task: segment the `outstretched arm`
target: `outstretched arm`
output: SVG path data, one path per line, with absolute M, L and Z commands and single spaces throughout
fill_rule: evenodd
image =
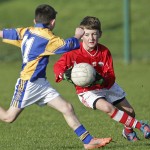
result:
M 84 34 L 84 30 L 81 28 L 77 27 L 75 31 L 75 33 L 74 37 L 66 39 L 64 42 L 64 45 L 55 51 L 55 54 L 61 54 L 78 48 L 80 47 L 79 39 L 80 40 Z
M 0 37 L 3 37 L 3 31 L 0 30 Z

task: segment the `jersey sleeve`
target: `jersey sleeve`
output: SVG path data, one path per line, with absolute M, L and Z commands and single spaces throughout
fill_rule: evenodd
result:
M 55 54 L 62 54 L 66 52 L 68 52 L 75 49 L 79 48 L 80 46 L 78 39 L 73 37 L 69 38 L 65 40 L 61 39 L 60 37 L 54 36 L 50 39 L 50 40 L 46 47 L 46 54 L 50 55 Z
M 54 65 L 53 69 L 55 76 L 55 81 L 58 82 L 62 81 L 62 76 L 65 71 L 69 68 L 71 67 L 71 59 L 69 59 L 70 55 L 69 56 L 67 52 L 66 54 L 63 54 L 60 58 Z
M 23 36 L 26 30 L 26 28 L 19 28 L 15 29 L 3 29 L 3 42 L 14 45 L 20 47 L 21 47 L 21 44 Z
M 115 75 L 113 65 L 113 61 L 110 51 L 108 51 L 105 58 L 106 58 L 104 66 L 105 66 L 103 71 L 103 75 L 102 75 L 104 78 L 104 86 L 108 88 L 109 89 L 115 82 Z

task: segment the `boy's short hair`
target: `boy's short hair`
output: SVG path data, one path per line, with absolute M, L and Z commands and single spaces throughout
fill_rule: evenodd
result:
M 57 12 L 56 12 L 54 8 L 49 5 L 45 4 L 41 4 L 43 5 L 40 5 L 36 8 L 35 13 L 35 19 L 36 23 L 41 23 L 47 25 L 49 25 L 50 20 L 57 18 L 56 17 Z
M 83 19 L 80 23 L 80 27 L 83 28 L 90 29 L 90 30 L 94 29 L 99 30 L 100 33 L 101 31 L 101 23 L 99 19 L 95 17 L 89 16 L 87 16 L 84 18 Z

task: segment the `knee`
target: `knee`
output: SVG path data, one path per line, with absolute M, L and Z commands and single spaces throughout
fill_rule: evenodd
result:
M 71 105 L 68 101 L 63 107 L 63 113 L 65 114 L 69 114 L 74 113 L 74 110 L 72 104 Z
M 3 119 L 2 117 L 2 121 L 6 123 L 13 123 L 15 120 L 15 118 L 10 115 L 6 115 Z
M 100 100 L 96 102 L 96 109 L 98 109 L 102 111 L 110 116 L 114 113 L 115 109 L 115 107 L 111 104 L 108 102 L 104 100 Z
M 114 113 L 115 109 L 116 108 L 112 105 L 106 105 L 104 108 L 105 111 L 104 112 L 108 114 L 110 116 Z
M 129 109 L 128 113 L 131 117 L 135 117 L 135 112 L 133 108 L 132 108 L 130 109 Z

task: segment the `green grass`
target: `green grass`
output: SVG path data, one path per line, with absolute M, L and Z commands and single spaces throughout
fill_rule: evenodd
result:
M 58 12 L 56 27 L 54 31 L 56 35 L 60 35 L 61 37 L 66 38 L 73 35 L 75 27 L 78 25 L 82 18 L 88 15 L 99 17 L 102 23 L 103 35 L 100 42 L 106 45 L 111 51 L 114 58 L 114 65 L 118 83 L 127 93 L 127 98 L 133 106 L 136 112 L 137 119 L 147 120 L 150 118 L 149 107 L 149 102 L 150 94 L 149 90 L 150 60 L 150 50 L 149 37 L 150 33 L 149 22 L 149 0 L 131 0 L 131 47 L 133 58 L 132 64 L 126 66 L 123 61 L 123 0 L 114 0 L 113 2 L 109 0 L 75 0 L 77 1 L 69 0 L 45 0 L 44 3 L 47 3 L 55 7 Z M 83 149 L 83 146 L 72 130 L 68 127 L 61 114 L 49 107 L 43 107 L 41 108 L 35 105 L 29 106 L 31 107 L 26 108 L 17 121 L 12 124 L 8 124 L 0 122 L 0 150 L 71 150 L 79 150 Z M 112 120 L 105 114 L 101 112 L 91 110 L 83 106 L 79 101 L 75 93 L 75 89 L 70 84 L 65 81 L 59 84 L 54 83 L 54 75 L 52 72 L 52 66 L 59 56 L 54 56 L 50 59 L 51 63 L 48 67 L 47 76 L 48 74 L 48 79 L 51 83 L 62 95 L 64 97 L 74 105 L 76 113 L 81 121 L 90 132 L 93 135 L 97 137 L 107 137 L 111 136 L 115 142 L 113 142 L 102 149 L 117 150 L 142 150 L 149 149 L 150 144 L 148 140 L 145 140 L 140 132 L 136 130 L 141 140 L 141 141 L 135 143 L 131 143 L 122 138 L 121 134 L 122 130 L 122 125 L 117 123 Z M 8 108 L 12 97 L 17 77 L 18 79 L 21 66 L 21 57 L 20 50 L 17 48 L 0 42 L 0 106 Z M 28 0 L 24 1 L 16 0 L 0 0 L 0 28 L 21 27 L 31 26 L 33 25 L 32 21 L 34 17 L 34 11 L 35 7 L 44 2 L 41 0 Z
M 70 149 L 75 150 L 79 150 L 83 149 L 82 144 L 71 129 L 67 125 L 61 114 L 53 109 L 46 106 L 41 108 L 35 105 L 26 108 L 23 113 L 19 116 L 18 120 L 12 124 L 7 124 L 0 121 L 0 149 L 5 150 L 34 150 L 32 149 L 41 150 L 68 150 Z M 54 76 L 52 73 L 52 66 L 55 61 L 52 56 L 52 61 L 48 68 L 47 75 L 48 73 L 48 80 L 50 80 L 52 85 L 69 101 L 74 105 L 76 113 L 79 117 L 80 120 L 90 132 L 93 135 L 97 137 L 107 137 L 111 136 L 115 142 L 113 142 L 102 149 L 120 150 L 124 149 L 125 150 L 143 150 L 148 149 L 149 145 L 149 140 L 145 140 L 140 132 L 136 130 L 138 134 L 141 139 L 141 141 L 135 143 L 131 143 L 125 140 L 121 135 L 122 129 L 122 125 L 112 120 L 105 114 L 99 111 L 95 111 L 87 108 L 82 105 L 79 101 L 75 93 L 73 86 L 65 81 L 57 85 L 54 81 Z M 149 79 L 150 69 L 148 63 L 139 63 L 135 62 L 130 65 L 125 65 L 117 61 L 114 62 L 117 79 L 117 81 L 123 88 L 127 93 L 127 97 L 130 102 L 133 106 L 136 112 L 137 119 L 142 120 L 147 120 L 150 118 L 149 107 L 149 100 L 150 96 L 149 89 Z M 4 107 L 4 108 L 8 108 L 13 94 L 14 86 L 20 70 L 20 61 L 15 63 L 1 63 L 0 66 L 1 71 L 0 72 L 0 105 Z

